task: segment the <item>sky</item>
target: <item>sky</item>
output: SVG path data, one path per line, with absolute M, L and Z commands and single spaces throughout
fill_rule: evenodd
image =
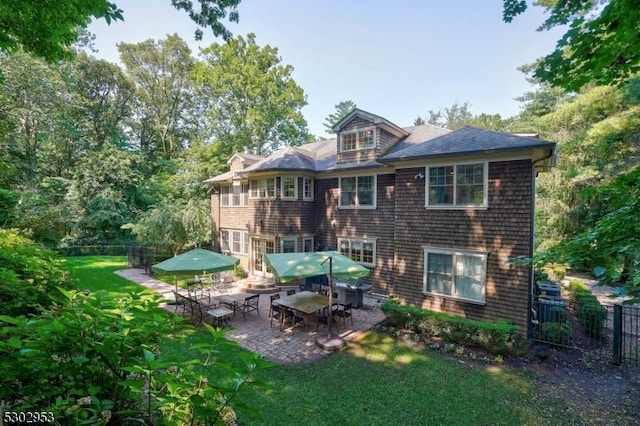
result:
M 351 100 L 361 109 L 383 117 L 401 127 L 411 126 L 418 116 L 426 117 L 429 110 L 439 111 L 454 104 L 468 102 L 472 113 L 501 114 L 503 118 L 516 115 L 523 105 L 514 99 L 531 89 L 519 67 L 552 52 L 563 33 L 561 29 L 541 32 L 535 31 L 547 16 L 540 7 L 532 7 L 509 24 L 502 22 L 502 0 L 247 0 L 242 0 L 238 8 L 241 22 L 226 24 L 235 36 L 255 33 L 257 45 L 276 47 L 282 64 L 293 66 L 292 77 L 305 92 L 308 104 L 302 110 L 311 134 L 327 137 L 323 123 L 341 101 Z M 169 0 L 114 0 L 124 12 L 124 20 L 107 24 L 102 20 L 92 23 L 88 30 L 96 35 L 96 57 L 119 64 L 117 42 L 136 43 L 149 39 L 159 40 L 174 32 L 187 42 L 196 57 L 200 49 L 222 40 L 207 33 L 201 42 L 194 40 L 195 25 L 186 14 L 173 8 Z

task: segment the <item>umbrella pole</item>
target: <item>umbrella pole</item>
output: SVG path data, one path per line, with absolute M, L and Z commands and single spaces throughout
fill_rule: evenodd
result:
M 330 256 L 321 263 L 324 263 L 329 260 L 329 277 L 328 281 L 329 287 L 329 310 L 327 324 L 328 334 L 326 338 L 316 338 L 316 345 L 326 351 L 335 351 L 340 349 L 346 345 L 346 341 L 339 335 L 333 336 L 332 332 L 333 311 L 332 308 L 333 303 L 332 278 L 332 257 Z
M 177 277 L 175 274 L 174 276 L 175 292 L 178 293 L 178 282 Z

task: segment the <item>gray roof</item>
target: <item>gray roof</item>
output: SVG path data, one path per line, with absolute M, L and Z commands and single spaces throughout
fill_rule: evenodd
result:
M 434 138 L 423 143 L 419 143 L 400 149 L 395 149 L 379 160 L 385 162 L 433 157 L 462 155 L 526 149 L 547 148 L 553 148 L 555 143 L 528 136 L 519 136 L 508 133 L 499 132 L 470 127 L 463 128 Z
M 512 134 L 467 127 L 454 131 L 426 124 L 418 126 L 412 126 L 400 129 L 408 134 L 387 151 L 382 157 L 376 160 L 337 164 L 337 139 L 317 141 L 296 147 L 287 147 L 273 153 L 265 158 L 255 158 L 257 162 L 240 171 L 241 175 L 248 172 L 284 171 L 291 170 L 314 172 L 324 172 L 365 168 L 375 168 L 386 167 L 388 163 L 407 160 L 438 157 L 477 154 L 534 149 L 554 149 L 555 143 L 546 141 L 530 136 L 519 136 Z M 229 181 L 233 176 L 228 172 L 204 181 L 210 183 Z M 353 110 L 361 115 L 363 111 Z

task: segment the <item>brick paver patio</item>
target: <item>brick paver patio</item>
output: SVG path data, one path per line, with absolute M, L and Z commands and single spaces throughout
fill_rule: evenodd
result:
M 325 326 L 321 325 L 317 334 L 315 330 L 315 323 L 311 322 L 309 328 L 306 332 L 300 327 L 296 328 L 293 334 L 290 328 L 281 332 L 276 321 L 270 326 L 269 314 L 270 294 L 261 294 L 259 304 L 259 315 L 255 312 L 248 313 L 246 321 L 239 314 L 230 321 L 231 329 L 226 336 L 248 350 L 262 354 L 265 358 L 278 363 L 304 363 L 314 361 L 330 354 L 316 345 L 315 341 L 317 336 L 326 336 L 327 332 Z M 348 342 L 354 340 L 363 332 L 384 320 L 385 316 L 379 308 L 380 300 L 366 296 L 364 306 L 353 310 L 353 326 L 348 318 L 345 329 L 339 328 L 338 333 Z M 174 286 L 152 278 L 144 273 L 142 269 L 126 269 L 115 272 L 120 276 L 145 286 L 163 295 L 166 299 L 173 301 Z M 168 304 L 163 307 L 173 313 L 174 309 L 173 304 Z M 232 288 L 229 292 L 237 292 L 237 288 Z M 281 296 L 285 296 L 286 292 L 282 291 Z

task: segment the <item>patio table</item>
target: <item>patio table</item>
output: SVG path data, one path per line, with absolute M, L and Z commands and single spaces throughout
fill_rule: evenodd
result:
M 223 321 L 228 327 L 229 325 L 228 320 L 231 315 L 235 313 L 233 310 L 223 307 L 218 307 L 206 312 L 214 318 L 214 325 L 218 325 L 222 327 Z
M 217 300 L 222 304 L 228 307 L 233 311 L 234 317 L 238 307 L 244 303 L 246 298 L 255 295 L 250 293 L 229 293 L 231 294 L 226 294 L 214 297 Z
M 304 291 L 275 300 L 273 303 L 302 313 L 307 318 L 319 311 L 320 311 L 329 307 L 329 300 L 328 296 L 318 294 L 308 291 Z M 283 326 L 284 315 L 281 315 L 281 331 Z M 306 330 L 306 320 L 305 322 L 305 332 Z

